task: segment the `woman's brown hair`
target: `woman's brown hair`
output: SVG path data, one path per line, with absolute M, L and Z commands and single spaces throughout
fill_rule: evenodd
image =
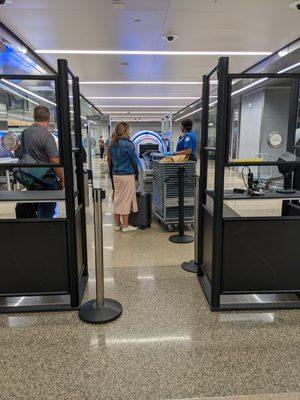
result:
M 114 145 L 118 142 L 119 139 L 129 139 L 129 125 L 125 122 L 121 122 L 117 124 L 113 133 L 112 136 L 111 144 Z

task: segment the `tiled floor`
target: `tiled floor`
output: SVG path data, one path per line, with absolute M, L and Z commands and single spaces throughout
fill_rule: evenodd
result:
M 236 396 L 224 397 L 204 398 L 184 399 L 180 399 L 183 400 L 241 400 L 239 399 L 246 400 L 299 400 L 299 395 L 297 394 L 290 393 L 288 394 L 278 394 L 264 395 L 244 396 Z
M 300 334 L 299 311 L 245 312 L 211 313 L 195 275 L 184 272 L 180 267 L 180 263 L 192 257 L 194 245 L 177 245 L 169 243 L 168 234 L 161 226 L 154 224 L 152 229 L 125 234 L 112 231 L 111 206 L 108 198 L 104 208 L 105 259 L 106 265 L 105 274 L 106 296 L 119 300 L 123 306 L 123 314 L 119 320 L 104 326 L 87 325 L 79 320 L 76 312 L 11 315 L 0 315 L 0 400 L 165 400 L 176 399 L 185 400 L 300 400 Z M 92 215 L 89 210 L 88 222 L 90 277 L 84 300 L 93 298 L 95 292 Z M 101 186 L 107 186 L 108 178 L 102 175 Z

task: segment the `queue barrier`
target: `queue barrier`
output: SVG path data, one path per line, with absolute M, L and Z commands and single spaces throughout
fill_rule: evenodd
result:
M 195 176 L 195 192 L 194 225 L 194 259 L 187 262 L 182 263 L 181 267 L 186 271 L 188 272 L 197 273 L 199 272 L 198 251 L 198 247 L 199 227 L 200 229 L 199 222 L 199 176 Z
M 174 243 L 189 243 L 193 242 L 193 237 L 188 235 L 185 235 L 185 228 L 184 223 L 185 225 L 184 206 L 184 182 L 185 178 L 186 170 L 184 166 L 179 166 L 177 174 L 178 172 L 179 193 L 178 197 L 179 217 L 179 234 L 175 235 L 171 235 L 169 238 L 170 241 Z
M 86 323 L 95 324 L 102 324 L 114 321 L 122 315 L 122 306 L 118 301 L 104 297 L 104 261 L 103 238 L 103 220 L 102 203 L 105 198 L 105 191 L 100 188 L 93 188 L 94 221 L 95 256 L 96 298 L 85 303 L 79 308 L 79 318 Z

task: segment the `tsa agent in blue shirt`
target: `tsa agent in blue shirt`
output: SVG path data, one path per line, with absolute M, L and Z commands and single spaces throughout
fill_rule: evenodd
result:
M 181 127 L 183 135 L 180 138 L 177 144 L 175 155 L 186 155 L 188 156 L 190 161 L 197 161 L 196 155 L 197 147 L 197 139 L 195 134 L 192 129 L 193 129 L 193 121 L 189 119 L 183 119 Z

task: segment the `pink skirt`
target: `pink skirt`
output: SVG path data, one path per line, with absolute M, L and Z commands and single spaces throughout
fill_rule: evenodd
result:
M 134 175 L 114 175 L 113 178 L 115 191 L 114 192 L 114 214 L 127 215 L 133 212 L 137 212 L 138 210 L 136 194 L 135 179 Z

